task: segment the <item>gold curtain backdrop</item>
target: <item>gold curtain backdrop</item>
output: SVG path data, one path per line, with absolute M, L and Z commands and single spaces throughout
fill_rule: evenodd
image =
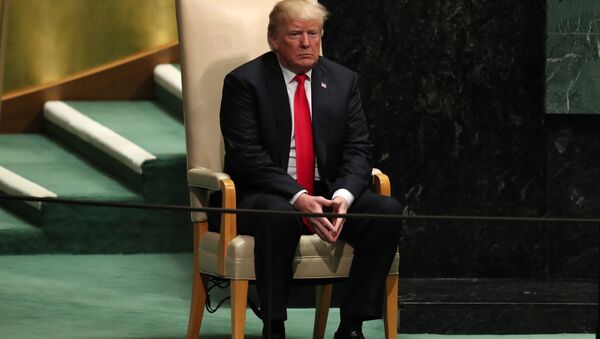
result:
M 11 2 L 8 8 L 5 53 L 4 85 L 3 93 L 58 80 L 75 73 L 177 40 L 175 5 L 173 0 L 3 0 Z
M 0 95 L 3 91 L 4 67 L 4 57 L 6 49 L 5 47 L 6 23 L 5 17 L 7 16 L 7 11 L 6 9 L 8 5 L 8 1 L 0 0 Z M 0 125 L 2 122 L 2 114 L 1 110 L 2 104 L 2 100 L 0 96 Z

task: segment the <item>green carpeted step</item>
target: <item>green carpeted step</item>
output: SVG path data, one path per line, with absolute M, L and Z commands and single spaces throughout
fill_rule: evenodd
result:
M 92 198 L 100 200 L 141 201 L 141 196 L 137 193 L 105 173 L 82 157 L 74 154 L 60 144 L 46 136 L 37 134 L 6 134 L 0 136 L 0 165 L 34 182 L 64 198 Z
M 155 86 L 155 93 L 158 100 L 166 106 L 181 120 L 183 120 L 182 90 L 181 79 L 181 66 L 178 64 L 162 64 L 156 66 L 154 72 Z
M 144 149 L 160 158 L 177 157 L 185 153 L 185 139 L 183 123 L 172 117 L 167 109 L 156 102 L 148 101 L 66 101 L 65 103 L 92 119 L 130 140 Z
M 188 213 L 181 213 L 135 209 L 48 203 L 43 203 L 36 216 L 36 221 L 40 224 L 47 241 L 46 247 L 42 252 L 99 253 L 179 252 L 190 250 L 191 230 Z M 82 199 L 93 201 L 143 202 L 142 195 L 95 166 L 86 159 L 73 153 L 66 147 L 43 135 L 24 134 L 22 135 L 0 135 L 0 165 L 9 170 L 57 194 L 59 198 Z M 27 217 L 31 217 L 33 208 L 26 204 L 21 204 L 29 209 Z
M 116 102 L 73 101 L 69 102 L 47 102 L 45 108 L 46 130 L 57 139 L 126 184 L 140 192 L 143 202 L 180 205 L 188 206 L 184 128 L 182 122 L 169 113 L 168 109 L 157 102 L 145 101 L 122 101 Z M 97 245 L 73 232 L 70 236 L 86 244 L 84 248 L 93 248 L 100 252 L 114 253 L 118 248 L 120 252 L 166 252 L 191 250 L 191 232 L 189 212 L 130 210 L 118 210 L 78 207 L 89 215 L 103 214 L 109 217 L 122 236 L 98 233 L 104 240 L 103 245 Z M 65 210 L 65 214 L 72 215 L 73 220 L 63 224 L 74 225 L 76 220 L 86 225 L 88 218 Z M 93 234 L 100 220 L 93 220 L 85 234 Z M 75 230 L 75 226 L 68 226 L 67 231 Z
M 187 204 L 187 198 L 185 140 L 183 123 L 172 115 L 166 107 L 156 102 L 148 101 L 69 101 L 64 103 L 56 102 L 46 103 L 46 122 L 48 131 L 65 143 L 134 187 L 142 191 L 147 202 Z M 83 120 L 92 120 L 87 132 L 78 126 L 76 130 L 72 125 L 82 125 L 79 120 L 69 118 L 69 115 L 83 115 Z M 127 154 L 128 150 L 137 147 L 137 153 L 146 153 L 145 157 Z M 107 147 L 107 139 L 118 139 L 124 139 Z M 90 135 L 101 129 L 108 129 L 96 136 Z M 119 146 L 126 142 L 131 145 L 125 147 Z M 61 118 L 55 118 L 56 114 L 62 114 Z M 67 113 L 55 113 L 62 110 Z
M 0 208 L 0 255 L 10 254 L 33 253 L 38 253 L 45 252 L 46 246 L 46 239 L 43 231 L 39 228 L 22 219 L 5 209 Z
M 138 202 L 142 201 L 141 195 L 115 180 L 84 159 L 72 153 L 67 149 L 53 140 L 43 135 L 35 134 L 13 134 L 9 135 L 0 135 L 0 165 L 6 169 L 40 186 L 61 198 Z M 53 229 L 52 220 L 57 218 L 55 211 L 63 208 L 63 206 L 43 203 L 36 207 L 29 203 L 21 202 L 7 202 L 5 205 L 23 217 L 34 223 L 44 226 L 46 231 Z M 69 222 L 64 223 L 72 225 L 72 221 L 78 217 L 71 217 Z M 59 213 L 58 219 L 67 218 Z
M 20 134 L 18 135 L 0 135 L 0 166 L 6 169 L 52 193 L 50 196 L 57 195 L 62 198 L 93 198 L 97 200 L 141 201 L 141 196 L 98 169 L 82 158 L 75 155 L 53 140 L 45 136 L 37 134 Z M 37 207 L 30 203 L 13 202 L 7 203 L 8 206 L 28 219 L 36 223 L 42 223 L 44 208 L 44 203 Z

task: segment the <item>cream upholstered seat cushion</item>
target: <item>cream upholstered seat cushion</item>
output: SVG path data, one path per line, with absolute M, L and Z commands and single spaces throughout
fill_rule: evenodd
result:
M 342 241 L 330 244 L 322 240 L 316 235 L 303 235 L 298 246 L 294 263 L 294 279 L 334 278 L 347 277 L 349 272 L 353 255 L 353 247 Z M 255 280 L 254 267 L 254 240 L 253 236 L 239 235 L 232 240 L 227 249 L 227 255 L 225 259 L 227 278 Z M 204 273 L 217 274 L 217 251 L 219 234 L 215 232 L 207 232 L 200 242 L 199 249 L 199 260 L 201 264 L 200 271 Z M 390 270 L 390 274 L 398 274 L 399 256 L 397 253 Z

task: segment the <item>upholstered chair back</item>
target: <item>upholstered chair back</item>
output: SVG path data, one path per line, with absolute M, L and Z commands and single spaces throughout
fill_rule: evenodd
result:
M 177 10 L 181 57 L 183 95 L 188 169 L 201 167 L 216 171 L 222 171 L 224 150 L 219 124 L 219 113 L 223 80 L 226 74 L 238 66 L 268 51 L 267 33 L 268 15 L 277 0 L 178 0 Z M 207 203 L 198 192 L 191 197 L 193 206 L 199 207 Z M 206 217 L 201 213 L 193 214 L 194 221 L 202 221 Z
M 185 23 L 186 30 L 180 30 L 180 40 L 182 52 L 182 75 L 187 146 L 188 150 L 188 168 L 203 167 L 217 171 L 222 171 L 223 152 L 222 139 L 219 126 L 219 112 L 223 80 L 226 74 L 238 66 L 268 51 L 267 34 L 268 14 L 276 1 L 272 0 L 222 0 L 216 1 L 182 0 L 177 11 L 178 23 Z

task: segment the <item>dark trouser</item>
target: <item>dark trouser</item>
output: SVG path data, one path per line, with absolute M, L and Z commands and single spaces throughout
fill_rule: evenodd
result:
M 341 318 L 366 320 L 381 318 L 383 297 L 385 288 L 385 280 L 396 252 L 401 228 L 401 222 L 394 220 L 347 219 L 345 223 L 340 237 L 354 246 L 354 256 L 348 280 L 349 288 L 341 306 Z M 238 215 L 238 233 L 255 236 L 255 267 L 257 288 L 261 304 L 263 320 L 287 320 L 286 307 L 293 275 L 292 263 L 300 236 L 307 233 L 306 227 L 302 224 L 299 218 L 279 215 Z M 401 206 L 395 199 L 383 196 L 367 191 L 355 199 L 348 213 L 402 214 Z M 278 195 L 259 193 L 242 194 L 237 203 L 238 208 L 264 209 L 294 211 L 293 206 L 285 199 Z

